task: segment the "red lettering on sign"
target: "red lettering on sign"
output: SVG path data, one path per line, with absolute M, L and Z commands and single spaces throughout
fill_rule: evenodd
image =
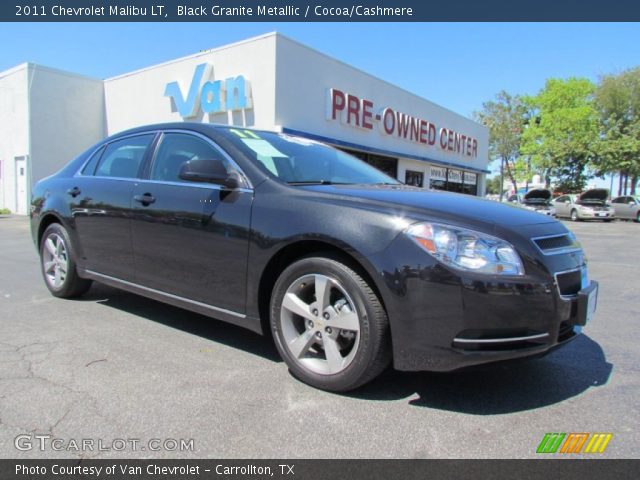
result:
M 348 94 L 347 97 L 347 123 L 352 124 L 352 123 L 359 127 L 360 124 L 359 118 L 360 102 L 357 96 Z M 351 121 L 353 115 L 354 122 Z
M 331 117 L 334 121 L 337 117 L 338 119 L 338 114 L 344 110 L 345 106 L 345 96 L 343 92 L 339 90 L 335 89 L 331 89 L 332 107 L 332 112 Z
M 428 142 L 428 125 L 429 125 L 426 121 L 422 120 L 420 120 L 420 129 L 419 142 L 425 144 Z
M 448 149 L 447 148 L 447 129 L 443 127 L 443 128 L 440 129 L 440 147 L 444 150 Z
M 417 118 L 413 117 L 411 117 L 411 140 L 414 141 L 418 141 L 420 133 L 420 122 Z
M 409 131 L 409 117 L 403 113 L 399 112 L 396 112 L 396 118 L 398 127 L 397 132 L 398 136 L 406 139 Z
M 429 127 L 428 144 L 430 145 L 434 145 L 436 141 L 436 129 L 434 124 L 430 123 L 429 122 Z
M 372 112 L 373 102 L 370 101 L 363 98 L 362 103 L 362 128 L 373 129 L 373 121 L 372 123 L 373 114 Z
M 395 128 L 396 119 L 394 111 L 390 108 L 386 108 L 383 112 L 383 128 L 385 133 L 390 135 L 394 132 Z

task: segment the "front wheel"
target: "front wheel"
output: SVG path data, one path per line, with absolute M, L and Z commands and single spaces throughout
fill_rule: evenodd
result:
M 47 287 L 54 296 L 64 298 L 70 298 L 82 295 L 90 288 L 92 281 L 80 278 L 77 273 L 76 266 L 68 233 L 62 225 L 54 223 L 47 227 L 42 237 L 40 248 L 41 270 Z
M 579 220 L 577 212 L 574 208 L 571 212 L 570 217 L 572 221 L 577 222 Z
M 352 390 L 371 380 L 384 370 L 391 358 L 387 315 L 378 297 L 361 275 L 342 262 L 326 257 L 310 257 L 299 260 L 285 269 L 275 284 L 271 300 L 271 328 L 279 353 L 293 374 L 305 383 L 321 389 L 338 392 Z

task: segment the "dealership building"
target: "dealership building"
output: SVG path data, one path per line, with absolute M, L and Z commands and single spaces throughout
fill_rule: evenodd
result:
M 483 195 L 488 161 L 488 130 L 478 123 L 277 33 L 271 33 L 103 80 L 28 63 L 0 72 L 0 206 L 19 214 L 27 214 L 31 185 L 54 172 L 76 155 L 104 137 L 140 125 L 180 121 L 220 123 L 290 133 L 325 142 L 350 152 L 404 182 L 417 186 L 477 195 Z

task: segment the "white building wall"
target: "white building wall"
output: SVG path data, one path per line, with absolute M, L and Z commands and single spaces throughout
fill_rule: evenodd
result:
M 484 126 L 344 63 L 278 34 L 277 50 L 276 93 L 276 124 L 329 138 L 401 154 L 411 155 L 484 171 L 488 162 L 488 131 Z M 376 122 L 372 130 L 355 127 L 338 120 L 327 119 L 327 103 L 328 91 L 332 88 L 372 101 L 374 115 L 387 106 L 396 111 L 421 118 L 434 124 L 438 134 L 440 128 L 444 127 L 477 139 L 478 143 L 477 157 L 472 157 L 442 149 L 437 145 L 429 146 L 391 135 L 384 135 Z
M 70 160 L 105 136 L 105 111 L 102 81 L 36 65 L 29 65 L 30 96 L 29 100 L 30 116 L 30 165 L 31 185 L 43 178 L 56 172 Z
M 400 158 L 398 164 L 398 173 L 397 178 L 404 182 L 406 175 L 406 171 L 409 170 L 422 173 L 424 177 L 423 187 L 429 187 L 430 165 L 426 162 L 412 159 Z
M 274 129 L 275 107 L 274 101 L 275 81 L 275 35 L 266 35 L 257 38 L 229 45 L 113 78 L 105 80 L 105 96 L 107 107 L 107 128 L 110 135 L 129 128 L 149 124 L 167 122 L 179 122 L 184 120 L 177 111 L 172 111 L 170 98 L 164 96 L 167 83 L 177 81 L 184 97 L 186 98 L 197 66 L 204 63 L 209 66 L 208 75 L 200 82 L 220 80 L 224 80 L 242 75 L 249 82 L 252 107 L 241 111 L 225 112 L 210 116 L 200 111 L 197 116 L 188 120 L 195 121 L 232 124 L 267 129 Z M 198 102 L 200 98 L 200 88 L 198 88 Z
M 29 151 L 29 132 L 27 64 L 23 64 L 0 74 L 0 130 L 1 134 L 0 139 L 0 207 L 16 212 L 16 186 L 15 157 L 28 157 Z

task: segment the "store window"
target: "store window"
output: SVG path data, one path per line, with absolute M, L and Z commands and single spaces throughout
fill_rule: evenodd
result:
M 406 170 L 405 175 L 405 184 L 422 188 L 424 184 L 424 176 L 423 172 L 408 170 Z
M 477 174 L 469 172 L 464 172 L 463 183 L 463 193 L 473 195 L 477 195 Z
M 397 178 L 398 162 L 397 158 L 390 157 L 369 153 L 348 149 L 342 148 L 340 149 L 368 163 L 393 178 Z
M 438 190 L 445 190 L 447 181 L 447 169 L 443 167 L 431 166 L 430 171 L 430 188 Z
M 457 169 L 435 166 L 431 166 L 430 171 L 430 188 L 438 190 L 442 190 L 468 194 L 473 195 L 477 195 L 477 174 Z

